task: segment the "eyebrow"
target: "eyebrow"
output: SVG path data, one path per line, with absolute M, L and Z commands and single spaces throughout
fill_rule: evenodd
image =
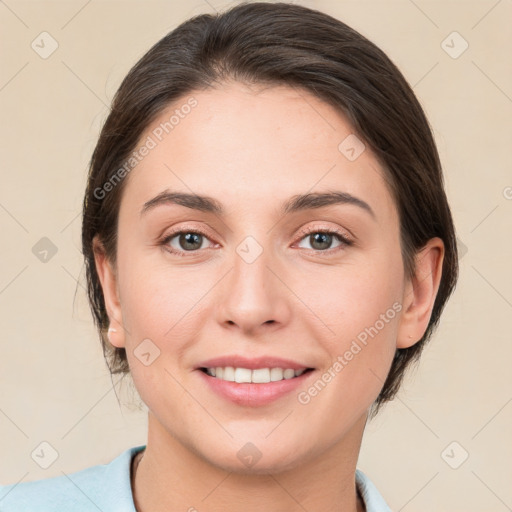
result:
M 310 193 L 293 196 L 282 204 L 280 213 L 284 215 L 310 209 L 314 209 L 337 204 L 347 204 L 357 206 L 370 214 L 373 219 L 377 219 L 375 213 L 367 202 L 346 192 L 335 191 L 320 193 Z M 158 206 L 169 204 L 177 204 L 195 210 L 208 213 L 212 213 L 220 216 L 224 216 L 224 209 L 221 203 L 212 197 L 201 195 L 178 192 L 173 192 L 169 190 L 165 190 L 145 203 L 140 213 L 141 216 Z

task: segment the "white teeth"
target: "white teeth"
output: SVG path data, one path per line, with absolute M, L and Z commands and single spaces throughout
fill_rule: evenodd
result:
M 263 369 L 258 369 L 252 370 L 252 382 L 255 383 L 266 383 L 270 382 L 270 369 L 266 368 L 261 368 Z
M 207 368 L 207 374 L 223 380 L 240 383 L 266 383 L 273 382 L 300 376 L 306 371 L 306 369 L 296 370 L 292 369 L 272 368 L 262 368 L 253 370 L 244 368 L 224 367 Z
M 243 383 L 245 382 L 250 383 L 251 381 L 252 371 L 249 369 L 240 368 L 236 368 L 235 371 L 235 382 L 239 383 Z
M 283 373 L 284 379 L 290 379 L 294 377 L 295 375 L 295 371 L 292 369 L 285 369 Z
M 232 367 L 225 367 L 224 370 L 222 378 L 227 381 L 235 381 L 235 369 Z
M 270 371 L 270 377 L 271 381 L 278 381 L 283 380 L 283 370 L 280 368 L 272 368 Z

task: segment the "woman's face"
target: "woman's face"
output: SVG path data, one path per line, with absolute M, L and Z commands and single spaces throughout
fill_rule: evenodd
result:
M 143 134 L 138 147 L 139 163 L 128 175 L 119 211 L 116 296 L 105 290 L 112 326 L 118 329 L 112 344 L 126 347 L 133 380 L 150 413 L 150 429 L 171 437 L 211 464 L 231 470 L 253 472 L 290 468 L 341 447 L 346 439 L 359 440 L 368 409 L 381 390 L 401 334 L 403 307 L 410 289 L 404 275 L 400 247 L 398 214 L 378 162 L 355 136 L 349 122 L 334 109 L 309 93 L 282 86 L 255 90 L 234 82 L 213 90 L 194 92 L 169 107 Z M 277 368 L 310 369 L 299 377 L 262 383 L 231 382 L 206 374 L 200 367 L 258 368 L 258 372 L 235 371 L 236 380 L 282 378 Z M 187 194 L 188 207 L 163 198 L 162 193 Z M 321 199 L 323 194 L 339 194 L 337 201 Z M 215 210 L 201 196 L 206 196 L 221 209 Z

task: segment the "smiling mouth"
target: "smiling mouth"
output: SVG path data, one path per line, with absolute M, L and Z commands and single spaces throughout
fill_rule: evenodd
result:
M 297 370 L 282 368 L 264 368 L 254 369 L 227 367 L 217 367 L 205 368 L 198 368 L 211 377 L 229 382 L 262 384 L 292 379 L 300 376 L 306 373 L 313 371 L 313 368 L 305 368 Z

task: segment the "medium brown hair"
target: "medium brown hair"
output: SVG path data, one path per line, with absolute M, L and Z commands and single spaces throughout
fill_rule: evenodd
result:
M 106 193 L 97 193 L 117 175 L 147 127 L 171 103 L 191 93 L 231 80 L 249 84 L 286 85 L 308 91 L 340 111 L 347 117 L 357 135 L 372 151 L 382 166 L 399 214 L 402 257 L 406 276 L 413 277 L 415 254 L 433 237 L 442 238 L 445 248 L 441 281 L 428 326 L 421 340 L 409 348 L 397 349 L 387 378 L 374 406 L 374 415 L 381 405 L 395 396 L 408 366 L 417 359 L 439 320 L 444 306 L 455 286 L 458 274 L 457 246 L 453 222 L 445 193 L 441 165 L 429 123 L 411 88 L 401 73 L 383 51 L 359 33 L 342 22 L 322 12 L 294 4 L 280 3 L 244 2 L 218 15 L 202 14 L 185 21 L 156 43 L 133 67 L 120 85 L 92 156 L 83 206 L 82 242 L 90 306 L 100 335 L 105 358 L 111 374 L 130 372 L 125 349 L 113 347 L 106 336 L 109 320 L 94 260 L 93 239 L 97 234 L 110 261 L 115 265 L 119 206 L 126 179 L 122 179 Z

